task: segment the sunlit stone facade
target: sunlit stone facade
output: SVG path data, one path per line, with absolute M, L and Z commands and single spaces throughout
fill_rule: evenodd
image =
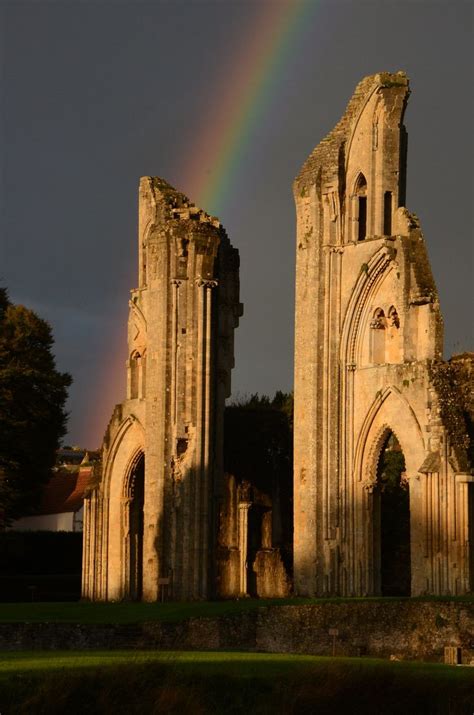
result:
M 127 399 L 115 408 L 103 444 L 102 465 L 96 484 L 85 502 L 83 577 L 83 596 L 95 600 L 141 599 L 151 601 L 165 599 L 186 600 L 208 598 L 215 592 L 218 509 L 223 489 L 223 414 L 225 399 L 230 393 L 230 376 L 234 361 L 234 332 L 243 309 L 239 301 L 239 257 L 218 220 L 207 215 L 160 178 L 144 177 L 140 181 L 138 250 L 139 256 L 138 288 L 131 293 L 128 329 Z
M 389 435 L 395 435 L 405 458 L 404 488 L 409 491 L 409 547 L 407 556 L 412 594 L 460 594 L 472 589 L 472 560 L 473 478 L 468 469 L 466 428 L 458 396 L 452 388 L 442 359 L 443 327 L 436 290 L 419 221 L 405 208 L 406 136 L 403 119 L 410 87 L 406 75 L 383 73 L 365 78 L 357 87 L 342 119 L 309 156 L 294 184 L 297 219 L 294 494 L 294 584 L 297 595 L 334 595 L 355 596 L 384 593 L 381 500 L 382 487 L 376 470 Z
M 297 218 L 293 511 L 294 593 L 306 596 L 462 594 L 474 589 L 474 479 L 469 457 L 473 450 L 474 400 L 472 394 L 473 354 L 442 361 L 443 328 L 437 292 L 419 222 L 405 207 L 407 137 L 402 121 L 410 89 L 406 75 L 382 73 L 365 78 L 358 86 L 340 122 L 310 155 L 294 184 Z M 239 301 L 239 257 L 217 219 L 210 217 L 160 178 L 141 179 L 139 205 L 139 282 L 131 297 L 128 330 L 127 399 L 116 407 L 104 439 L 101 465 L 84 505 L 83 597 L 95 600 L 185 600 L 252 595 L 285 597 L 291 590 L 291 474 L 260 474 L 250 458 L 239 471 L 224 474 L 223 450 L 224 406 L 234 360 L 233 336 L 243 309 Z

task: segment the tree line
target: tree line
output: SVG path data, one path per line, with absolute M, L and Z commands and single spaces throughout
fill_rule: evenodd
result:
M 68 388 L 72 382 L 71 375 L 57 371 L 52 349 L 54 341 L 50 325 L 29 309 L 12 303 L 5 288 L 0 288 L 0 528 L 4 528 L 20 516 L 33 512 L 39 501 L 42 489 L 50 477 L 60 442 L 66 431 L 67 415 L 65 408 Z

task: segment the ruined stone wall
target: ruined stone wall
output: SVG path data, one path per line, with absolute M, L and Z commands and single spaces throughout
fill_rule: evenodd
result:
M 163 588 L 167 598 L 182 600 L 209 597 L 214 591 L 217 526 L 217 504 L 223 489 L 223 414 L 225 398 L 230 394 L 230 375 L 233 364 L 233 333 L 243 309 L 239 301 L 239 257 L 218 220 L 206 214 L 160 178 L 144 176 L 140 183 L 139 210 L 139 287 L 131 293 L 128 333 L 127 400 L 116 408 L 104 441 L 101 482 L 86 504 L 86 522 L 83 596 L 106 601 L 127 598 L 160 599 Z
M 229 406 L 225 414 L 225 490 L 220 509 L 218 548 L 218 596 L 225 598 L 249 596 L 266 598 L 287 596 L 291 589 L 292 533 L 291 476 L 291 432 L 287 415 L 279 410 L 261 406 L 257 408 Z
M 4 650 L 45 650 L 126 648 L 130 649 L 199 650 L 214 649 L 306 654 L 331 656 L 334 648 L 337 656 L 365 656 L 443 662 L 444 646 L 461 647 L 463 664 L 469 664 L 474 658 L 472 635 L 474 631 L 474 606 L 469 602 L 370 601 L 366 602 L 354 601 L 304 605 L 266 606 L 238 614 L 211 618 L 196 618 L 170 623 L 157 621 L 130 625 L 88 625 L 47 623 L 0 624 L 0 647 Z M 331 635 L 334 628 L 337 632 L 336 636 Z
M 432 372 L 442 362 L 442 317 L 424 240 L 417 218 L 404 208 L 406 176 L 406 135 L 402 120 L 409 92 L 406 75 L 382 73 L 361 81 L 341 121 L 310 155 L 294 184 L 297 219 L 296 317 L 295 340 L 295 453 L 294 457 L 295 589 L 300 595 L 359 595 L 380 593 L 381 550 L 377 506 L 377 463 L 387 435 L 394 433 L 404 453 L 410 497 L 411 593 L 464 593 L 472 587 L 469 563 L 469 493 L 472 478 L 468 472 L 466 433 L 455 432 L 443 413 L 443 397 Z
M 282 519 L 291 520 L 288 505 L 281 504 L 276 497 L 278 487 L 276 474 L 274 484 L 270 483 L 265 491 L 261 491 L 250 481 L 237 479 L 234 475 L 225 474 L 226 488 L 220 511 L 218 549 L 217 595 L 222 598 L 254 597 L 267 598 L 287 597 L 291 591 L 291 584 L 289 564 L 285 557 L 291 545 L 288 540 L 284 542 L 276 527 L 276 522 Z

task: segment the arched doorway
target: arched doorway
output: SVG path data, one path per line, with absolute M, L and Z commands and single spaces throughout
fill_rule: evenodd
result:
M 375 551 L 377 555 L 381 596 L 410 596 L 411 590 L 410 527 L 410 503 L 408 483 L 405 478 L 405 459 L 400 445 L 394 433 L 390 431 L 384 440 L 378 461 L 376 485 L 374 492 L 374 525 Z
M 143 529 L 144 521 L 143 517 L 144 497 L 144 476 L 145 460 L 144 455 L 142 452 L 134 465 L 130 474 L 129 489 L 129 593 L 131 600 L 141 600 L 143 588 Z

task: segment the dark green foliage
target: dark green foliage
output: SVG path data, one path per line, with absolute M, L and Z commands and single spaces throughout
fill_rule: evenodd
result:
M 293 471 L 293 395 L 278 391 L 272 399 L 264 395 L 255 394 L 237 404 L 226 407 L 225 414 L 224 445 L 224 468 L 226 472 L 233 475 L 239 483 L 246 482 L 271 499 L 273 510 L 278 516 L 280 528 L 273 533 L 273 544 L 279 548 L 288 573 L 292 567 L 293 493 L 292 475 Z M 257 519 L 249 537 L 250 547 L 257 551 L 260 547 L 260 533 L 258 525 L 258 513 L 252 512 Z
M 384 493 L 394 493 L 401 489 L 403 492 L 407 493 L 408 488 L 407 484 L 401 481 L 401 476 L 405 468 L 405 460 L 402 452 L 398 450 L 386 450 L 382 452 L 379 467 L 380 471 L 379 480 L 381 491 Z
M 225 419 L 224 466 L 226 472 L 250 479 L 255 483 L 264 487 L 274 475 L 279 474 L 291 477 L 292 463 L 293 399 L 293 395 L 277 391 L 271 400 L 268 396 L 255 394 L 243 400 L 226 407 Z
M 433 362 L 430 367 L 430 376 L 437 393 L 442 419 L 449 432 L 450 442 L 454 449 L 461 469 L 469 469 L 468 459 L 474 460 L 474 441 L 473 424 L 474 412 L 472 382 L 472 377 L 469 371 L 464 371 L 462 361 L 458 363 L 453 357 L 450 362 Z
M 386 596 L 410 595 L 411 582 L 410 561 L 410 511 L 408 483 L 403 478 L 405 467 L 405 460 L 399 444 L 392 433 L 380 455 L 378 470 L 378 488 L 380 492 L 381 526 L 381 559 L 382 593 Z
M 69 574 L 80 573 L 82 556 L 82 532 L 48 531 L 35 531 L 23 532 L 7 531 L 0 534 L 0 573 L 3 575 L 19 573 L 28 574 L 57 574 L 62 573 Z
M 80 596 L 82 553 L 82 532 L 51 532 L 47 531 L 27 532 L 6 531 L 0 534 L 0 602 L 31 601 L 57 601 L 78 600 Z
M 81 572 L 71 574 L 67 573 L 51 574 L 28 574 L 0 575 L 0 611 L 6 604 L 17 603 L 30 607 L 35 603 L 47 603 L 51 605 L 79 601 L 81 594 Z M 24 617 L 28 620 L 28 614 Z
M 71 382 L 70 375 L 57 372 L 52 351 L 53 339 L 50 325 L 26 307 L 11 305 L 5 290 L 1 288 L 0 293 L 0 526 L 7 524 L 13 519 L 33 511 L 38 502 L 42 487 L 50 477 L 60 439 L 64 435 L 67 417 L 64 407 L 67 396 L 67 388 Z

